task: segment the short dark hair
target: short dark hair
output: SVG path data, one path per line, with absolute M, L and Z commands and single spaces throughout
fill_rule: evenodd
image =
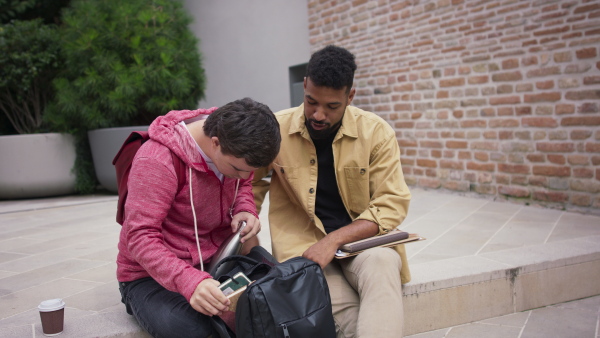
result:
M 254 167 L 264 167 L 269 165 L 275 158 L 279 152 L 281 140 L 278 121 L 268 106 L 248 98 L 245 98 L 228 103 L 217 109 L 207 117 L 203 127 L 204 133 L 210 137 L 216 136 L 219 140 L 223 154 L 245 159 L 248 165 Z
M 310 59 L 307 68 L 306 77 L 311 79 L 315 86 L 322 86 L 336 89 L 337 90 L 344 88 L 349 92 L 353 85 L 354 73 L 357 68 L 354 55 L 344 48 L 331 45 L 329 45 L 324 48 L 314 53 Z

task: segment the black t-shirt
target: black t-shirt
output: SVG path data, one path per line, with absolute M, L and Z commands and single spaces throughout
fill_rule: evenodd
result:
M 318 167 L 317 190 L 315 212 L 322 222 L 327 233 L 331 232 L 351 223 L 352 219 L 348 214 L 339 193 L 335 172 L 332 145 L 336 133 L 332 133 L 328 138 L 319 140 L 313 139 L 317 155 Z

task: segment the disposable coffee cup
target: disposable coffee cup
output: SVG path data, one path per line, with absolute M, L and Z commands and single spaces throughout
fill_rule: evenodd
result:
M 49 300 L 42 301 L 38 307 L 40 314 L 42 325 L 43 334 L 47 336 L 54 336 L 62 333 L 64 325 L 64 312 L 65 302 L 61 299 L 51 299 Z

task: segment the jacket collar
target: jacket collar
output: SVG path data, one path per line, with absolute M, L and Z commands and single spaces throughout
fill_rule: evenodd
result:
M 358 137 L 358 134 L 356 118 L 352 111 L 355 108 L 351 106 L 347 106 L 344 115 L 342 119 L 342 123 L 335 139 L 336 140 L 340 138 L 345 135 L 349 137 L 356 138 Z M 299 133 L 303 138 L 310 139 L 308 131 L 304 123 L 305 122 L 304 109 L 304 104 L 303 103 L 293 111 L 293 117 L 292 122 L 288 130 L 288 134 Z

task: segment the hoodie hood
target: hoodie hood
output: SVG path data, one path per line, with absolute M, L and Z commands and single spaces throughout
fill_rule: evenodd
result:
M 217 109 L 217 107 L 213 107 L 208 109 L 170 111 L 167 115 L 157 117 L 152 123 L 148 130 L 150 138 L 155 141 L 160 143 L 168 148 L 180 158 L 188 166 L 196 170 L 206 171 L 206 165 L 202 157 L 196 147 L 196 143 L 185 126 L 179 123 L 183 121 L 189 123 L 202 117 L 202 115 L 209 115 Z

